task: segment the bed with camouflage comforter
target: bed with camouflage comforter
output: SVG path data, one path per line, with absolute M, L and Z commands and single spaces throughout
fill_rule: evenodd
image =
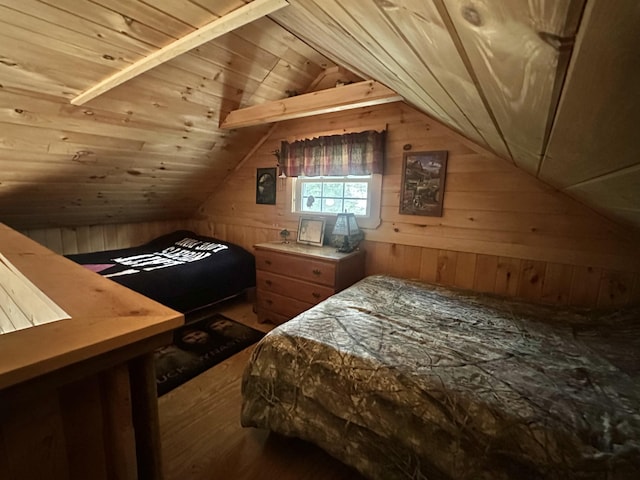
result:
M 580 479 L 637 479 L 640 465 L 640 307 L 614 312 L 594 312 L 529 304 L 381 276 L 370 276 L 270 332 L 256 347 L 243 379 L 242 425 L 267 429 L 311 441 L 371 479 L 485 480 Z

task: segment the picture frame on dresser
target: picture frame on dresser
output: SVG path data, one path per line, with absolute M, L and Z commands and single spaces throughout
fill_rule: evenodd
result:
M 299 222 L 297 238 L 297 243 L 315 246 L 323 246 L 325 226 L 326 223 L 324 219 L 320 218 L 306 217 L 300 217 Z

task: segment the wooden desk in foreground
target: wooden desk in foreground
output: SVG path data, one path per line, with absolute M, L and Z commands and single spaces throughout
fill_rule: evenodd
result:
M 62 480 L 161 479 L 162 475 L 158 429 L 157 406 L 153 349 L 171 342 L 171 331 L 184 323 L 183 315 L 102 277 L 54 253 L 0 223 L 0 252 L 32 282 L 72 317 L 72 318 L 0 335 L 0 477 L 4 480 L 29 480 L 33 479 Z

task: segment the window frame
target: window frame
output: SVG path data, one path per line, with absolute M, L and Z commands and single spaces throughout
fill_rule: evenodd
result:
M 367 193 L 368 215 L 356 215 L 358 224 L 361 228 L 370 229 L 374 229 L 381 224 L 380 214 L 381 210 L 382 178 L 382 174 L 373 174 L 368 176 L 335 176 L 335 180 L 339 179 L 344 182 L 363 180 L 368 183 Z M 324 176 L 320 177 L 293 177 L 291 183 L 291 192 L 289 197 L 291 200 L 291 213 L 299 215 L 312 215 L 335 220 L 337 213 L 323 212 L 311 212 L 301 210 L 302 187 L 303 181 L 312 182 L 316 179 L 321 179 L 325 181 L 331 181 L 332 176 Z

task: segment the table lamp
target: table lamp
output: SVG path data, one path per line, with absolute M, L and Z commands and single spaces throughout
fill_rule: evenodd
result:
M 351 252 L 355 249 L 363 237 L 363 233 L 359 228 L 354 213 L 338 213 L 332 233 L 334 237 L 334 243 L 337 248 L 337 251 L 346 253 Z

